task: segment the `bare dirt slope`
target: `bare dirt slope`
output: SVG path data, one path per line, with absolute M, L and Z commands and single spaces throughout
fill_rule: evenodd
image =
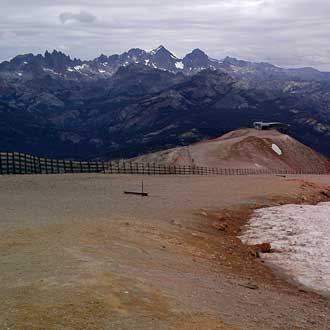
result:
M 137 158 L 135 160 L 143 162 L 147 162 L 164 163 L 172 165 L 191 165 L 211 167 L 228 168 L 279 169 L 313 171 L 330 171 L 330 162 L 323 156 L 289 136 L 281 133 L 275 130 L 263 131 L 252 129 L 239 129 L 224 135 L 216 139 L 202 142 L 185 147 L 181 147 L 163 151 Z M 274 150 L 280 151 L 280 154 Z
M 0 177 L 0 329 L 13 330 L 178 330 L 300 330 L 330 329 L 330 303 L 328 299 L 298 289 L 275 275 L 236 238 L 237 232 L 252 208 L 291 201 L 314 201 L 328 193 L 321 185 L 330 184 L 329 177 L 307 177 L 308 181 L 316 181 L 317 185 L 304 183 L 303 178 L 255 177 L 144 177 L 145 189 L 151 195 L 147 198 L 124 195 L 123 190 L 140 188 L 141 177 L 96 175 L 47 175 Z M 217 230 L 213 223 L 223 219 L 228 222 L 228 230 L 224 232 Z

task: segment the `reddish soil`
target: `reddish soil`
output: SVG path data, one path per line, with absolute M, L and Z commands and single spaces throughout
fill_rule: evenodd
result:
M 289 136 L 281 133 L 275 130 L 263 131 L 252 129 L 241 129 L 229 133 L 217 139 L 201 142 L 190 146 L 171 149 L 148 155 L 143 156 L 136 159 L 138 161 L 147 162 L 164 163 L 172 165 L 192 165 L 209 167 L 230 168 L 243 168 L 283 170 L 311 172 L 315 173 L 320 172 L 330 172 L 330 162 L 323 156 Z M 274 144 L 281 150 L 282 154 L 278 155 L 273 149 Z

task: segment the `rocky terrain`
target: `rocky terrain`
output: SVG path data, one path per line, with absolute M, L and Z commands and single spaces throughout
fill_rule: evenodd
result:
M 76 158 L 96 158 L 111 159 L 132 157 L 150 152 L 193 143 L 205 139 L 213 138 L 240 127 L 250 127 L 254 120 L 280 121 L 290 124 L 290 134 L 304 143 L 329 156 L 330 120 L 330 74 L 310 68 L 294 69 L 283 69 L 267 63 L 253 63 L 228 57 L 221 60 L 213 59 L 197 48 L 181 60 L 162 46 L 149 52 L 136 48 L 119 55 L 104 56 L 88 61 L 73 59 L 59 51 L 47 52 L 43 55 L 21 55 L 0 64 L 0 149 L 33 153 L 53 157 Z
M 135 158 L 134 161 L 141 162 L 161 163 L 171 165 L 200 166 L 222 168 L 230 168 L 259 169 L 276 170 L 281 169 L 291 171 L 313 172 L 330 173 L 330 161 L 310 148 L 302 144 L 288 135 L 279 132 L 275 130 L 270 130 L 262 131 L 254 129 L 240 129 L 228 133 L 218 138 L 201 142 L 188 146 L 175 148 L 150 154 Z

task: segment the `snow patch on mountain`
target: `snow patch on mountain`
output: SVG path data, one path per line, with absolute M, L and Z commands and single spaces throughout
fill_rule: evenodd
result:
M 60 74 L 52 69 L 48 68 L 43 68 L 44 73 L 45 72 L 47 72 L 57 75 L 58 75 Z
M 182 61 L 177 62 L 175 64 L 176 68 L 181 70 L 184 69 L 184 65 Z
M 78 65 L 73 68 L 77 71 L 83 70 L 89 67 L 87 64 L 81 64 L 83 65 Z

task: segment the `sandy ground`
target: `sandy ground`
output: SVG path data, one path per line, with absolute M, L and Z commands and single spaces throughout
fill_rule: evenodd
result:
M 329 193 L 324 185 L 330 185 L 330 177 L 194 177 L 143 177 L 145 189 L 150 195 L 146 198 L 122 194 L 124 190 L 136 190 L 140 188 L 141 177 L 101 175 L 25 176 L 0 177 L 0 329 L 44 330 L 109 329 L 121 330 L 174 329 L 204 330 L 222 329 L 235 330 L 264 329 L 330 329 L 330 301 L 287 282 L 271 270 L 235 237 L 254 208 L 281 204 L 289 201 L 306 202 L 325 200 Z M 227 226 L 225 231 L 217 230 L 219 224 Z M 303 178 L 314 184 L 304 183 Z

